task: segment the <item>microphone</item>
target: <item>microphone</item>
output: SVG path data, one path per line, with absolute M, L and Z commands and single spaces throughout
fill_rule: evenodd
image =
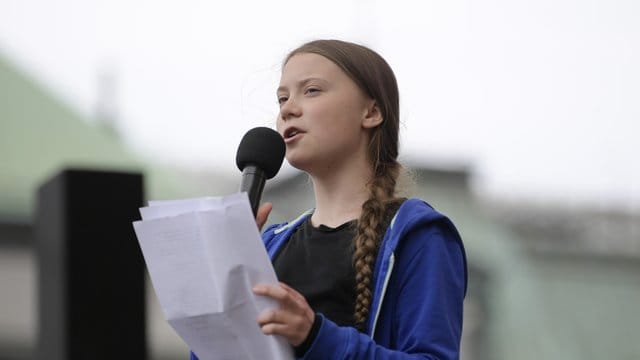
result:
M 278 172 L 282 164 L 285 155 L 286 147 L 283 139 L 279 133 L 267 127 L 257 127 L 248 131 L 243 137 L 239 145 L 236 156 L 236 163 L 238 167 L 242 172 L 242 179 L 240 187 L 240 192 L 247 192 L 254 216 L 256 216 L 262 193 L 266 180 L 274 177 Z

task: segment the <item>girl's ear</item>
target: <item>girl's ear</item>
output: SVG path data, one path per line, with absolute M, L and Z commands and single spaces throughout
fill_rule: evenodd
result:
M 371 100 L 367 106 L 364 116 L 362 120 L 362 127 L 367 129 L 376 127 L 382 123 L 384 119 L 383 118 L 380 110 L 377 104 L 374 100 Z

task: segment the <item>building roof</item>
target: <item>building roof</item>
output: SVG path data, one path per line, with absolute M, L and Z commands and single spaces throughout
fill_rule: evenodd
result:
M 204 195 L 230 190 L 230 179 L 201 172 L 195 176 L 179 169 L 147 162 L 132 152 L 114 132 L 91 121 L 60 101 L 55 95 L 19 70 L 0 53 L 0 219 L 11 221 L 29 222 L 35 205 L 35 192 L 41 184 L 65 167 L 106 170 L 142 172 L 145 176 L 146 192 L 150 198 L 169 198 Z

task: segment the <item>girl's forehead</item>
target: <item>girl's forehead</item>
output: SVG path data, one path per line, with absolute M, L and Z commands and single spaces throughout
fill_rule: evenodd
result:
M 331 61 L 323 56 L 311 53 L 304 53 L 300 54 L 297 54 L 293 56 L 288 60 L 283 69 L 282 74 L 289 74 L 293 75 L 298 74 L 323 73 L 332 73 L 339 69 L 339 67 Z
M 328 59 L 323 56 L 311 53 L 301 53 L 293 56 L 289 59 L 283 68 L 281 76 L 281 83 L 293 81 L 297 81 L 308 78 L 333 79 L 340 76 L 342 72 L 338 66 Z

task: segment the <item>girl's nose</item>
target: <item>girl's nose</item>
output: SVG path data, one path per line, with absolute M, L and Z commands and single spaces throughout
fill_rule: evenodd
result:
M 287 120 L 292 117 L 300 117 L 302 110 L 300 106 L 293 97 L 289 97 L 280 107 L 280 115 L 283 120 Z

